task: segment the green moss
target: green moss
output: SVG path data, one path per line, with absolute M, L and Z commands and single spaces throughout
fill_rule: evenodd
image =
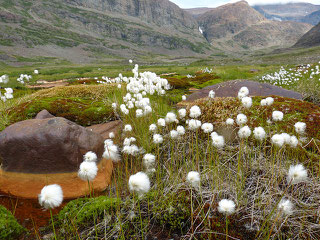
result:
M 21 226 L 14 217 L 11 213 L 11 212 L 1 205 L 0 206 L 0 239 L 9 239 L 7 240 L 14 239 L 18 239 L 18 238 L 22 233 L 26 231 L 26 229 Z
M 104 196 L 93 198 L 81 198 L 71 201 L 59 212 L 58 219 L 61 224 L 70 224 L 74 224 L 79 227 L 88 226 L 92 225 L 94 221 L 98 222 L 102 219 L 107 215 L 111 215 L 111 217 L 121 203 L 121 200 L 116 198 L 111 198 Z

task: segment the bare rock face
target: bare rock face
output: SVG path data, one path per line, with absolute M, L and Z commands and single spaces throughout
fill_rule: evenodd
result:
M 51 114 L 45 109 L 41 111 L 36 115 L 35 119 L 44 119 L 51 118 L 55 117 L 55 116 Z
M 287 90 L 276 86 L 265 83 L 261 83 L 253 81 L 243 80 L 232 80 L 234 81 L 229 81 L 217 84 L 210 86 L 204 88 L 199 91 L 192 94 L 187 97 L 187 102 L 192 102 L 198 99 L 208 97 L 209 92 L 212 90 L 215 92 L 215 97 L 237 97 L 238 92 L 243 85 L 249 89 L 249 96 L 269 96 L 274 95 L 291 98 L 302 100 L 302 95 L 296 92 Z
M 92 131 L 101 135 L 103 139 L 108 139 L 109 137 L 109 133 L 113 132 L 115 135 L 118 132 L 122 125 L 122 121 L 120 120 L 116 120 L 118 121 L 113 121 L 106 123 L 99 124 L 88 127 L 86 128 L 91 131 Z
M 79 166 L 83 160 L 83 155 L 90 150 L 96 153 L 100 162 L 104 147 L 103 139 L 100 135 L 63 118 L 58 117 L 56 118 L 36 119 L 28 120 L 16 123 L 8 127 L 0 133 L 0 159 L 2 162 L 2 170 L 7 172 L 45 174 L 48 173 L 65 173 L 78 171 Z

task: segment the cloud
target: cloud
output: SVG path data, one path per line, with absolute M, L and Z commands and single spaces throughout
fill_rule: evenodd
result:
M 233 2 L 236 2 L 240 0 L 196 0 L 198 1 L 192 0 L 171 0 L 169 1 L 173 2 L 182 8 L 186 8 L 205 7 L 217 7 L 221 5 Z M 250 5 L 261 4 L 273 4 L 277 3 L 278 4 L 283 4 L 291 2 L 305 2 L 315 4 L 320 4 L 319 0 L 247 0 L 247 1 Z

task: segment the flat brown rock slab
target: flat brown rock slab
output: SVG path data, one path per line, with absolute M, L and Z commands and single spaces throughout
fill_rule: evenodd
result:
M 269 96 L 274 95 L 284 97 L 292 98 L 300 100 L 303 98 L 301 94 L 296 92 L 284 89 L 280 87 L 265 83 L 260 83 L 255 81 L 243 80 L 232 80 L 234 81 L 229 81 L 221 83 L 206 87 L 188 96 L 186 102 L 192 102 L 198 99 L 209 97 L 207 96 L 212 89 L 215 93 L 215 97 L 237 97 L 239 89 L 244 86 L 249 89 L 249 96 Z
M 34 119 L 18 122 L 8 127 L 0 133 L 0 161 L 2 164 L 2 170 L 8 172 L 39 174 L 66 173 L 78 171 L 80 165 L 83 161 L 83 155 L 90 151 L 96 152 L 98 158 L 98 162 L 101 160 L 104 149 L 104 140 L 100 135 L 64 118 L 58 117 L 45 119 Z
M 45 109 L 41 111 L 36 115 L 35 119 L 44 119 L 56 117 L 50 113 Z
M 121 130 L 122 125 L 122 121 L 120 120 L 115 120 L 117 121 L 112 121 L 107 123 L 97 124 L 99 125 L 94 125 L 87 127 L 87 129 L 93 132 L 100 134 L 104 140 L 109 138 L 109 133 L 113 132 L 116 135 L 118 132 L 120 128 Z
M 6 194 L 20 197 L 30 199 L 36 199 L 44 186 L 52 184 L 56 184 L 60 185 L 63 191 L 64 199 L 70 199 L 75 198 L 89 194 L 88 182 L 81 180 L 78 176 L 77 171 L 69 173 L 36 174 L 31 173 L 27 173 L 7 172 L 0 169 L 0 181 L 1 183 L 0 190 Z M 98 165 L 98 172 L 96 178 L 92 182 L 92 189 L 94 189 L 95 193 L 105 190 L 111 181 L 113 166 L 112 161 L 103 158 Z

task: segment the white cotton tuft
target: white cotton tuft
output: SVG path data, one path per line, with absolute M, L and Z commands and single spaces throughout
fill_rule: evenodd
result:
M 249 127 L 247 126 L 243 126 L 245 127 L 240 128 L 238 132 L 238 135 L 241 139 L 250 137 L 251 133 L 251 131 Z
M 226 124 L 229 125 L 234 125 L 234 120 L 230 118 L 229 118 L 226 120 Z
M 195 188 L 199 188 L 200 184 L 200 175 L 199 173 L 195 171 L 190 171 L 192 172 L 189 172 L 186 179 L 189 184 L 193 187 Z
M 301 135 L 305 134 L 306 126 L 307 125 L 303 122 L 297 122 L 296 124 L 295 122 L 294 128 L 295 126 L 295 131 L 300 135 Z
M 301 182 L 305 182 L 307 180 L 308 176 L 307 170 L 306 170 L 302 164 L 297 164 L 299 165 L 290 166 L 288 173 L 287 180 L 288 183 L 297 184 Z
M 126 132 L 131 132 L 132 130 L 132 126 L 130 124 L 126 124 L 128 125 L 125 125 L 124 130 Z
M 145 167 L 148 169 L 153 167 L 155 163 L 155 155 L 151 154 L 147 153 L 149 154 L 145 154 L 143 158 L 143 162 Z
M 279 202 L 278 206 L 278 210 L 280 211 L 286 215 L 292 215 L 293 213 L 293 207 L 294 207 L 291 201 L 287 199 L 283 199 Z
M 107 146 L 106 145 L 105 150 L 103 154 L 103 157 L 107 159 L 111 159 L 112 161 L 116 163 L 120 161 L 121 159 L 118 148 L 116 145 L 110 145 L 112 146 Z
M 228 215 L 230 215 L 234 213 L 235 211 L 235 207 L 236 207 L 235 203 L 231 200 L 225 199 L 223 199 L 219 202 L 218 207 L 218 211 L 223 214 Z
M 173 139 L 177 139 L 179 137 L 179 133 L 175 130 L 171 130 L 173 131 L 170 131 L 170 137 Z
M 186 96 L 184 94 L 182 97 L 182 101 L 185 101 L 186 100 Z
M 278 147 L 282 147 L 283 146 L 285 142 L 284 137 L 280 134 L 276 134 L 272 136 L 271 141 L 272 144 Z
M 190 119 L 192 120 L 189 120 L 188 124 L 188 128 L 191 130 L 196 130 L 201 127 L 201 121 L 194 119 Z
M 280 111 L 273 111 L 272 116 L 272 120 L 275 121 L 282 121 L 283 119 L 283 113 Z
M 51 184 L 53 185 L 48 185 L 42 188 L 41 192 L 38 196 L 38 199 L 41 206 L 47 209 L 51 209 L 60 206 L 63 200 L 63 192 L 61 186 L 60 186 L 56 184 Z
M 135 174 L 130 176 L 129 181 L 128 183 L 130 192 L 134 192 L 138 194 L 139 195 L 141 195 L 148 192 L 150 189 L 150 182 L 149 178 L 146 174 L 142 172 L 139 172 Z
M 242 105 L 246 108 L 250 108 L 252 105 L 252 98 L 250 97 L 244 97 L 241 99 Z
M 153 141 L 155 144 L 159 144 L 163 142 L 163 137 L 159 134 L 154 134 L 153 137 Z
M 295 148 L 298 146 L 299 142 L 296 136 L 291 136 L 290 139 L 290 144 L 289 142 L 290 147 Z
M 212 90 L 211 90 L 208 95 L 209 98 L 213 99 L 215 96 L 215 92 Z
M 185 133 L 185 128 L 184 127 L 179 125 L 178 127 L 177 125 L 177 131 L 180 136 L 184 135 Z
M 267 97 L 266 100 L 266 105 L 271 106 L 274 102 L 274 98 L 271 97 Z
M 181 119 L 185 118 L 186 114 L 186 109 L 180 109 L 178 112 L 180 120 Z
M 109 135 L 110 140 L 111 139 L 115 138 L 115 136 L 114 132 L 110 132 Z
M 159 118 L 157 122 L 158 126 L 165 127 L 166 125 L 165 119 L 161 118 L 160 119 Z
M 190 109 L 190 114 L 188 115 L 192 118 L 197 118 L 201 115 L 201 111 L 199 107 L 195 105 L 196 106 L 192 106 Z
M 95 153 L 91 151 L 87 152 L 83 157 L 84 161 L 89 162 L 95 162 L 97 161 L 97 157 L 96 153 Z
M 264 140 L 266 137 L 266 133 L 264 129 L 265 128 L 260 127 L 256 127 L 253 132 L 255 139 L 259 140 L 260 141 Z
M 260 103 L 261 106 L 266 106 L 267 104 L 267 103 L 266 99 L 262 99 Z
M 249 89 L 246 87 L 242 87 L 238 92 L 238 98 L 241 99 L 248 96 L 249 94 Z
M 79 178 L 85 181 L 90 181 L 94 180 L 96 176 L 98 171 L 98 166 L 97 168 L 96 162 L 82 162 L 80 165 L 80 167 L 78 173 Z
M 165 118 L 165 122 L 168 123 L 172 123 L 176 121 L 177 117 L 175 113 L 171 112 L 167 113 L 167 114 Z
M 213 124 L 209 123 L 204 123 L 203 125 L 202 123 L 201 129 L 202 129 L 204 133 L 211 133 L 213 130 Z
M 247 122 L 247 116 L 243 114 L 238 114 L 236 119 L 236 123 L 240 126 L 246 124 Z
M 157 128 L 156 124 L 151 124 L 149 127 L 149 131 L 154 132 L 158 129 Z
M 222 149 L 225 145 L 225 141 L 223 136 L 219 136 L 216 132 L 214 132 L 211 134 L 212 144 L 213 146 L 219 149 Z

